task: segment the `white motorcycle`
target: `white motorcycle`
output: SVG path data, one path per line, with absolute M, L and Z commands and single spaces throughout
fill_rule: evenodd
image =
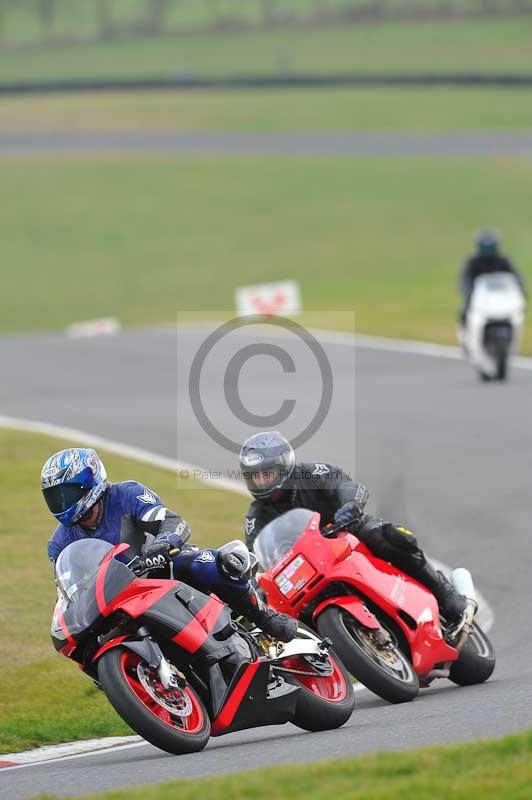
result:
M 467 356 L 483 381 L 503 381 L 507 379 L 510 355 L 518 350 L 521 330 L 524 320 L 526 299 L 518 281 L 512 273 L 497 272 L 479 276 L 475 281 L 464 327 L 460 332 L 460 338 Z

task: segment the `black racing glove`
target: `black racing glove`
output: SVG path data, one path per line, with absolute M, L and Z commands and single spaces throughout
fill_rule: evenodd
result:
M 163 567 L 170 562 L 172 557 L 169 553 L 174 549 L 170 543 L 166 542 L 161 542 L 149 545 L 144 548 L 142 554 L 130 565 L 134 572 L 139 573 Z
M 355 501 L 349 501 L 342 506 L 336 511 L 334 519 L 334 526 L 343 527 L 347 528 L 357 524 L 362 519 L 363 511 Z

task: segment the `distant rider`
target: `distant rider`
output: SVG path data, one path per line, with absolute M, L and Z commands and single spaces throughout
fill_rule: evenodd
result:
M 240 450 L 240 466 L 247 486 L 254 498 L 245 517 L 245 542 L 251 549 L 255 538 L 265 525 L 290 509 L 303 508 L 321 513 L 321 525 L 340 525 L 356 533 L 357 537 L 377 556 L 391 563 L 426 586 L 436 597 L 442 614 L 452 627 L 461 622 L 466 606 L 466 599 L 456 591 L 450 582 L 428 562 L 412 533 L 405 528 L 368 515 L 364 511 L 369 495 L 365 486 L 354 481 L 339 467 L 326 463 L 296 463 L 294 451 L 287 439 L 278 432 L 264 432 L 248 437 Z
M 159 496 L 136 481 L 108 482 L 105 466 L 93 449 L 71 448 L 54 454 L 44 464 L 41 475 L 41 486 L 45 500 L 51 512 L 60 523 L 48 543 L 48 555 L 53 564 L 63 549 L 72 542 L 88 538 L 99 539 L 114 545 L 119 543 L 122 535 L 133 529 L 149 536 L 150 541 L 142 549 L 141 559 L 152 559 L 153 564 L 170 562 L 174 574 L 201 591 L 215 593 L 238 613 L 243 615 L 269 635 L 283 641 L 290 641 L 297 633 L 296 621 L 271 609 L 260 600 L 250 582 L 250 560 L 248 551 L 240 541 L 232 542 L 218 549 L 204 549 L 186 544 L 190 534 L 189 524 L 178 515 L 167 508 Z M 172 558 L 167 553 L 174 549 L 180 552 Z
M 460 316 L 461 325 L 465 325 L 467 315 L 474 287 L 475 280 L 482 275 L 498 272 L 512 273 L 516 278 L 525 296 L 527 294 L 525 281 L 520 273 L 508 258 L 500 253 L 500 236 L 495 230 L 483 229 L 476 237 L 476 252 L 465 262 L 460 275 L 459 287 L 464 299 L 463 306 Z

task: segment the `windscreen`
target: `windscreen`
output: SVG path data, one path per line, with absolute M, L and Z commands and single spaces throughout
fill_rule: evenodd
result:
M 65 599 L 70 602 L 78 601 L 96 574 L 103 559 L 113 547 L 109 543 L 95 539 L 90 538 L 74 542 L 66 547 L 60 554 L 57 560 L 55 568 L 57 586 Z
M 263 570 L 270 569 L 288 552 L 306 528 L 315 512 L 305 509 L 293 509 L 278 517 L 263 528 L 255 540 L 253 547 L 254 551 Z

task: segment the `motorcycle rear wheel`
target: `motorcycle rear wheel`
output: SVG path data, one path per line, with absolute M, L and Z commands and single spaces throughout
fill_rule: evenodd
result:
M 378 696 L 392 703 L 400 703 L 412 701 L 419 692 L 419 680 L 409 660 L 395 642 L 393 650 L 380 653 L 378 647 L 372 646 L 368 638 L 368 629 L 346 611 L 335 606 L 328 606 L 318 618 L 317 625 L 320 636 L 331 638 L 335 650 L 351 674 Z M 382 626 L 386 628 L 394 641 L 396 635 L 381 622 Z
M 166 690 L 160 683 L 154 670 L 136 654 L 124 647 L 116 647 L 103 654 L 98 663 L 98 678 L 109 701 L 117 712 L 131 728 L 156 747 L 177 755 L 200 751 L 205 747 L 210 737 L 210 720 L 201 699 L 190 685 L 174 690 Z
M 298 686 L 299 690 L 295 713 L 292 723 L 303 729 L 314 732 L 335 729 L 340 727 L 350 718 L 355 706 L 355 695 L 350 677 L 346 669 L 334 655 L 329 654 L 329 658 L 333 668 L 332 674 L 327 676 L 286 673 L 284 676 L 288 682 Z M 312 667 L 304 658 L 298 657 L 289 659 L 283 662 L 283 666 L 302 672 L 312 672 Z
M 487 636 L 477 624 L 473 623 L 472 630 L 461 652 L 459 659 L 451 664 L 449 677 L 451 681 L 462 686 L 478 684 L 487 680 L 494 671 L 496 660 L 494 651 L 490 641 Z
M 508 355 L 505 353 L 500 355 L 497 359 L 497 368 L 496 379 L 501 382 L 506 381 L 508 376 Z

